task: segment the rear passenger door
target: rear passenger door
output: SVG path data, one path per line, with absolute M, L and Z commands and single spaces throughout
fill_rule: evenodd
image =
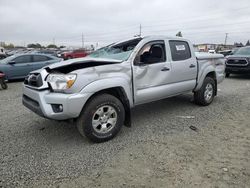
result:
M 191 51 L 190 45 L 187 41 L 175 40 L 170 40 L 169 43 L 170 50 L 171 56 L 171 66 L 172 68 L 171 83 L 178 85 L 179 88 L 175 88 L 177 89 L 181 92 L 190 91 L 194 89 L 195 88 L 197 75 L 198 67 L 196 58 L 194 54 L 195 53 Z
M 44 55 L 33 55 L 33 64 L 32 69 L 34 70 L 41 69 L 43 67 L 52 63 L 52 58 L 49 57 Z

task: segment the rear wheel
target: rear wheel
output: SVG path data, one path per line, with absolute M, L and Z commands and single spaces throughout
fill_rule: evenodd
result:
M 215 90 L 215 81 L 214 79 L 210 77 L 206 77 L 201 88 L 198 91 L 194 92 L 194 97 L 195 103 L 199 105 L 206 106 L 212 103 L 215 96 L 216 91 Z
M 230 73 L 226 73 L 226 74 L 227 79 L 230 75 Z
M 101 94 L 103 95 L 98 95 L 89 101 L 86 105 L 81 114 L 77 120 L 77 127 L 81 135 L 83 135 L 90 139 L 91 141 L 99 143 L 100 142 L 104 142 L 109 140 L 116 136 L 124 123 L 125 115 L 125 111 L 123 105 L 120 100 L 113 96 L 108 94 Z

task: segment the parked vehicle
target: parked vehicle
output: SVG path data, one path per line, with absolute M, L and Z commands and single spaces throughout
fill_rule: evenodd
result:
M 62 63 L 48 66 L 40 70 L 32 72 L 27 78 L 24 83 L 23 90 L 23 104 L 32 111 L 43 117 L 56 120 L 61 120 L 74 119 L 81 134 L 86 136 L 91 140 L 95 142 L 103 142 L 112 139 L 119 131 L 124 124 L 130 127 L 130 109 L 135 106 L 146 103 L 190 92 L 194 92 L 194 97 L 195 103 L 204 106 L 210 105 L 217 94 L 217 85 L 224 80 L 225 62 L 223 55 L 217 54 L 199 53 L 195 54 L 193 46 L 189 41 L 182 38 L 171 38 L 160 36 L 153 36 L 143 38 L 135 38 L 130 40 L 117 43 L 111 45 L 100 49 L 85 58 L 74 59 L 66 61 Z
M 208 50 L 208 53 L 215 54 L 217 52 L 214 50 Z
M 86 57 L 88 54 L 86 50 L 82 49 L 77 49 L 79 50 L 76 50 L 65 52 L 61 54 L 61 58 L 63 58 L 65 60 L 76 58 Z
M 0 47 L 0 59 L 3 59 L 7 57 L 5 50 L 3 47 Z
M 0 61 L 0 73 L 4 73 L 6 75 L 6 79 L 8 80 L 19 79 L 25 78 L 31 71 L 39 69 L 47 65 L 49 65 L 53 63 L 60 62 L 62 59 L 57 58 L 53 56 L 42 54 L 17 54 L 8 57 Z
M 232 53 L 232 50 L 224 50 L 222 51 L 218 51 L 218 53 L 224 55 L 224 57 L 229 56 L 227 55 L 232 55 L 233 51 Z
M 55 51 L 51 50 L 39 50 L 41 51 L 37 51 L 37 53 L 46 54 L 57 57 L 57 53 Z
M 235 55 L 228 56 L 226 62 L 226 77 L 229 77 L 231 73 L 236 74 L 250 74 L 250 47 L 241 47 L 243 48 L 239 48 L 234 54 Z
M 63 54 L 70 52 L 73 52 L 69 50 L 60 50 L 58 51 L 57 52 L 57 57 L 62 58 L 63 58 Z
M 5 80 L 5 74 L 1 73 L 0 74 L 0 84 L 3 89 L 7 89 L 8 88 L 7 84 Z

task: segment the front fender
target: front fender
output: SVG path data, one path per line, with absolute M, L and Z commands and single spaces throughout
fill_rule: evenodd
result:
M 124 90 L 126 94 L 130 104 L 130 106 L 133 106 L 133 97 L 132 90 L 131 81 L 124 79 L 126 78 L 117 77 L 113 77 L 111 78 L 107 78 L 99 80 L 94 81 L 90 83 L 83 88 L 80 93 L 92 93 L 94 94 L 100 91 L 111 88 L 118 87 L 122 87 Z

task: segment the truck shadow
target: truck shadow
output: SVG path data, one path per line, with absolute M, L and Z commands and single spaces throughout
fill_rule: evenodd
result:
M 226 79 L 238 79 L 238 80 L 242 79 L 247 80 L 245 79 L 250 79 L 250 74 L 231 74 L 229 78 Z
M 200 108 L 193 104 L 192 100 L 193 98 L 191 94 L 187 94 L 154 102 L 138 106 L 132 109 L 132 128 L 123 127 L 121 131 L 117 136 L 117 137 L 107 143 L 116 143 L 128 141 L 127 136 L 129 134 L 133 135 L 137 135 L 141 133 L 143 129 L 148 128 L 146 130 L 153 129 L 152 124 L 156 125 L 157 127 L 161 126 L 168 130 L 177 129 L 181 131 L 183 127 L 174 127 L 166 125 L 161 124 L 168 120 L 170 121 L 178 115 L 183 115 L 188 114 L 186 112 L 193 108 L 193 109 Z M 94 144 L 86 138 L 81 136 L 78 131 L 75 125 L 71 122 L 60 122 L 48 120 L 37 121 L 38 125 L 34 125 L 42 136 L 45 137 L 49 145 L 53 145 L 56 143 L 71 142 L 71 144 L 75 145 L 80 143 L 84 145 L 90 145 Z

